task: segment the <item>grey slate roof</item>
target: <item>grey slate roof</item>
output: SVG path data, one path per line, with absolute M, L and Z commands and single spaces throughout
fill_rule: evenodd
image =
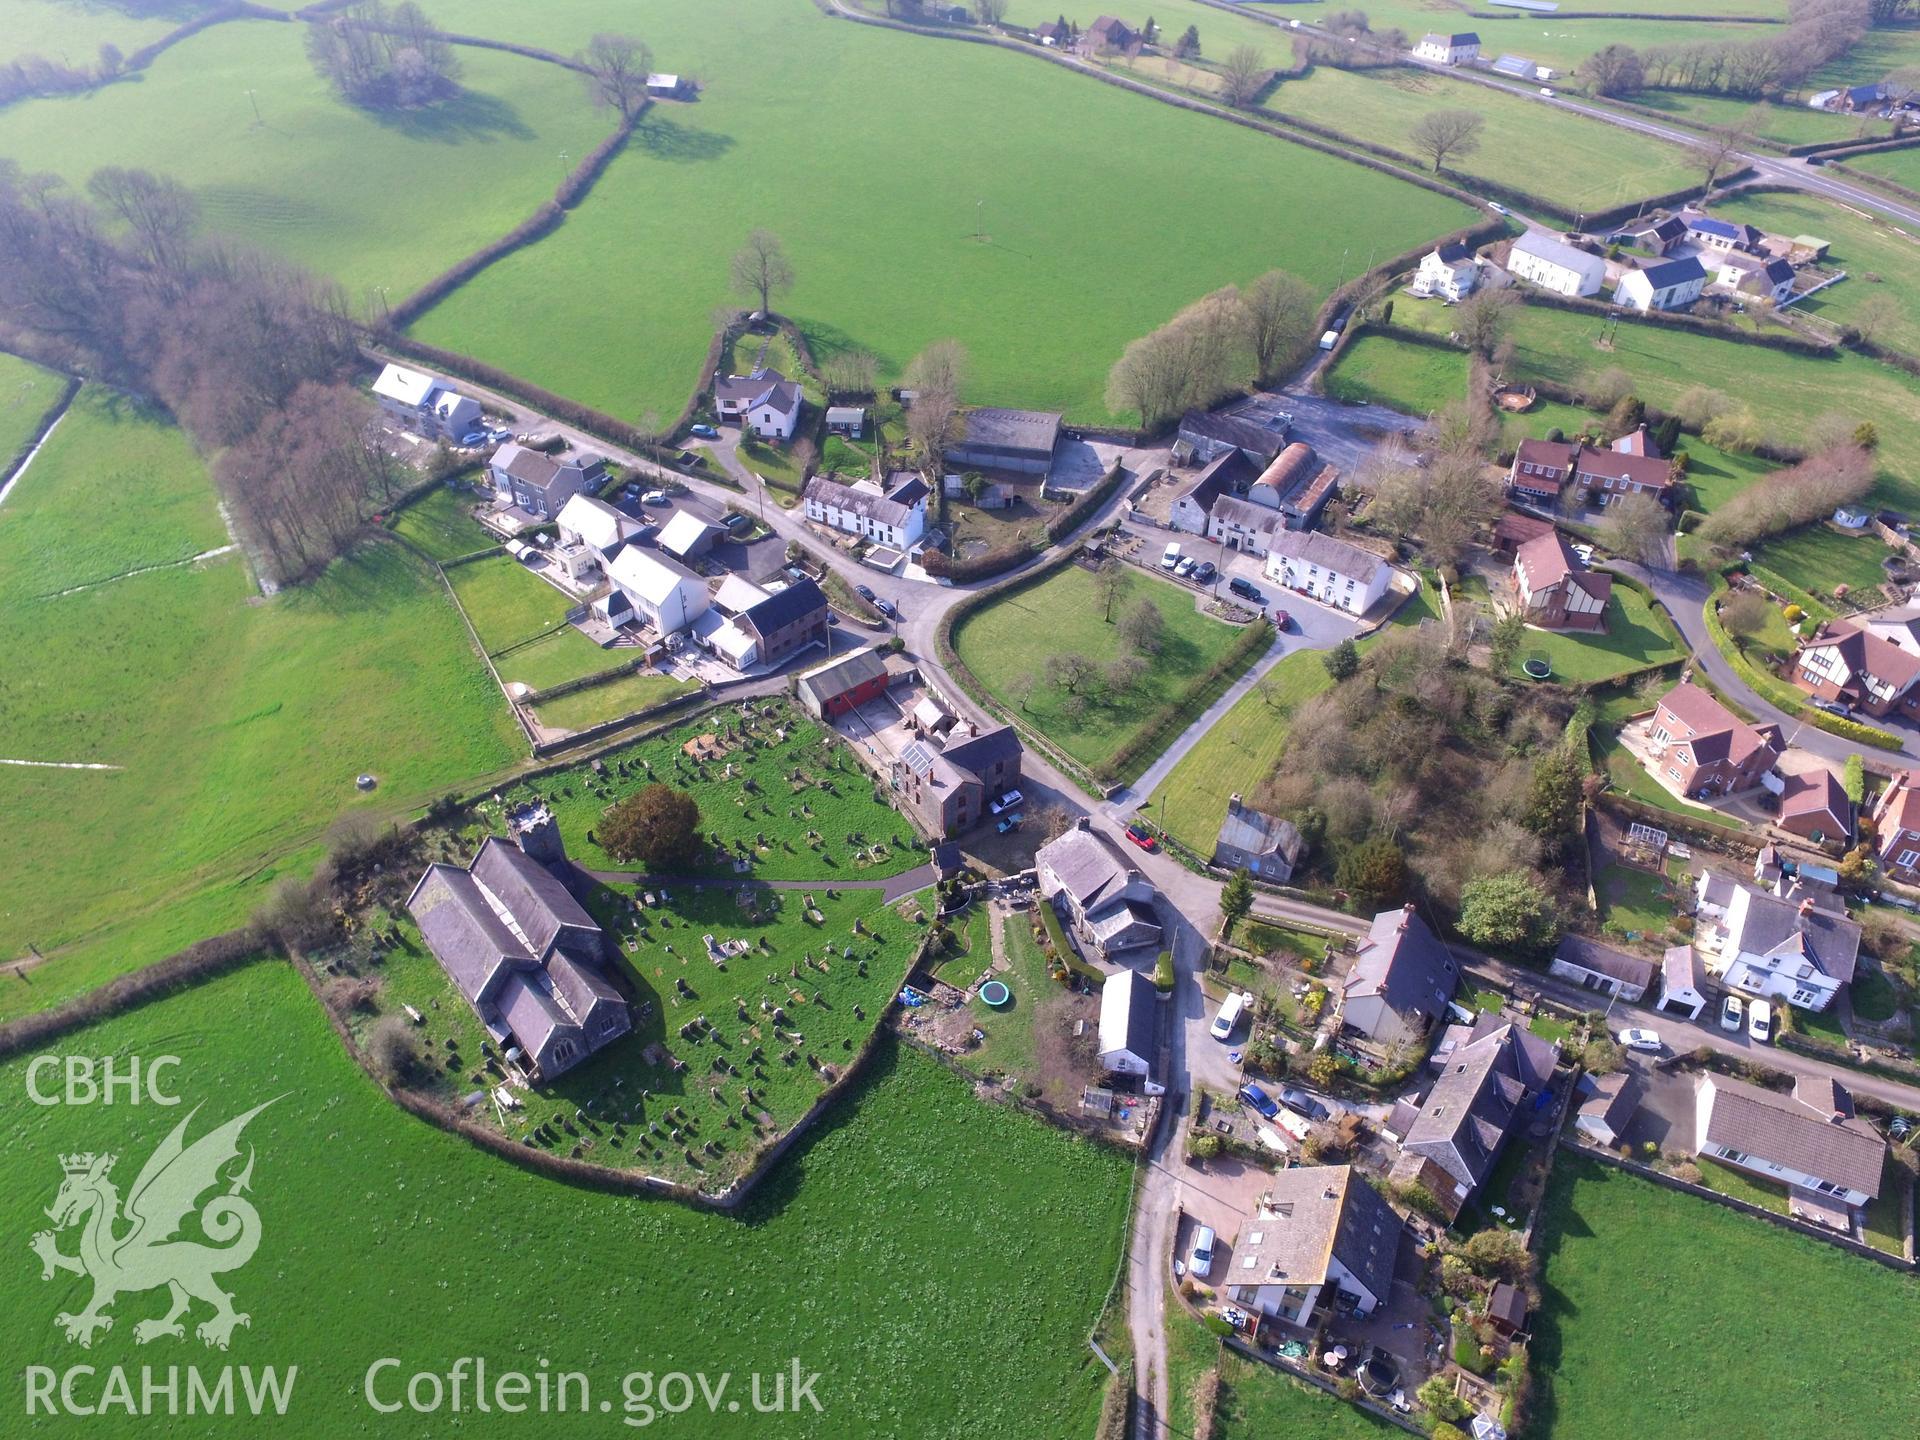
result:
M 1658 290 L 1706 278 L 1707 272 L 1699 260 L 1692 256 L 1685 256 L 1645 268 L 1642 273 L 1653 289 Z
M 429 867 L 407 902 L 426 944 L 468 1000 L 477 1003 L 492 996 L 510 972 L 530 967 L 534 963 L 525 946 L 496 914 L 467 871 L 437 862 Z
M 866 648 L 803 673 L 798 679 L 799 688 L 821 704 L 887 674 L 884 656 L 872 648 Z
M 1851 982 L 1856 969 L 1862 927 L 1845 917 L 1814 907 L 1809 901 L 1796 904 L 1750 888 L 1744 922 L 1737 934 L 1730 933 L 1729 940 L 1741 952 L 1766 956 L 1800 954 L 1840 984 Z
M 1210 513 L 1212 517 L 1224 523 L 1236 525 L 1243 530 L 1258 532 L 1274 532 L 1285 528 L 1286 517 L 1280 510 L 1234 496 L 1223 496 L 1215 501 Z
M 1017 731 L 1007 724 L 956 744 L 950 744 L 942 753 L 942 758 L 948 766 L 977 780 L 996 763 L 1019 758 L 1022 753 Z
M 1359 584 L 1369 584 L 1387 562 L 1371 552 L 1317 531 L 1292 531 L 1275 532 L 1270 545 L 1270 553 L 1298 560 L 1355 580 Z
M 1403 1150 L 1429 1158 L 1471 1192 L 1485 1180 L 1510 1133 L 1517 1128 L 1526 1102 L 1551 1073 L 1553 1048 L 1541 1038 L 1491 1016 L 1481 1016 L 1468 1042 L 1445 1056 L 1442 1072 L 1421 1107 L 1420 1115 L 1403 1141 Z
M 1335 1258 L 1382 1303 L 1390 1296 L 1404 1221 L 1356 1169 L 1350 1165 L 1293 1167 L 1274 1174 L 1268 1183 L 1267 1207 L 1244 1224 L 1234 1242 L 1234 1267 L 1223 1283 L 1242 1285 L 1277 1284 L 1304 1286 L 1326 1283 Z
M 1638 1078 L 1625 1070 L 1604 1075 L 1586 1077 L 1582 1082 L 1592 1093 L 1580 1104 L 1579 1115 L 1598 1118 L 1617 1135 L 1638 1108 L 1644 1093 L 1644 1087 Z
M 774 593 L 742 613 L 739 618 L 753 627 L 763 638 L 816 612 L 824 612 L 827 607 L 826 596 L 811 578 L 803 578 Z
M 1701 1084 L 1712 1084 L 1714 1095 L 1703 1128 L 1702 1142 L 1723 1146 L 1876 1197 L 1880 1190 L 1886 1145 L 1879 1133 L 1856 1115 L 1850 1093 L 1834 1080 L 1807 1076 L 1799 1079 L 1790 1095 L 1772 1091 L 1718 1074 L 1703 1075 Z
M 920 482 L 920 495 L 907 495 L 907 486 L 890 496 L 877 495 L 822 476 L 815 476 L 805 487 L 804 499 L 849 512 L 895 528 L 905 527 L 913 512 L 912 502 L 925 494 L 924 482 Z
M 1556 958 L 1584 969 L 1642 988 L 1651 984 L 1655 968 L 1651 962 L 1581 936 L 1569 935 L 1563 938 L 1556 952 Z
M 1179 427 L 1179 437 L 1191 440 L 1198 438 L 1235 446 L 1266 464 L 1278 455 L 1286 442 L 1286 433 L 1231 413 L 1190 410 L 1182 417 Z
M 1126 869 L 1108 847 L 1089 830 L 1074 828 L 1037 850 L 1035 860 L 1051 869 L 1066 893 L 1083 909 L 1098 904 L 1105 897 L 1127 884 Z
M 1343 988 L 1348 999 L 1379 994 L 1397 1015 L 1415 1011 L 1431 1017 L 1443 1013 L 1458 983 L 1458 966 L 1420 916 L 1409 906 L 1377 913 Z
M 988 407 L 968 410 L 962 416 L 962 446 L 1031 453 L 1037 456 L 1051 455 L 1058 438 L 1062 417 L 1059 412 L 1042 412 Z
M 509 841 L 490 836 L 482 845 L 472 865 L 472 877 L 506 906 L 523 933 L 532 956 L 544 958 L 549 948 L 567 931 L 580 930 L 597 933 L 599 927 L 560 881 L 548 869 Z
M 1228 812 L 1220 827 L 1218 843 L 1255 854 L 1279 854 L 1291 864 L 1298 862 L 1305 842 L 1293 822 L 1230 801 Z

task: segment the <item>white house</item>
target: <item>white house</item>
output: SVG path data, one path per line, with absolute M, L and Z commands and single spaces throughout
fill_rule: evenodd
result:
M 905 551 L 918 543 L 925 530 L 928 487 L 920 476 L 907 471 L 889 475 L 890 491 L 870 478 L 848 485 L 820 475 L 808 482 L 802 499 L 807 520 Z
M 1780 305 L 1793 297 L 1796 271 L 1786 259 L 1756 256 L 1734 251 L 1712 257 L 1712 262 L 1717 268 L 1714 283 L 1743 297 Z
M 603 501 L 585 494 L 576 494 L 567 500 L 558 513 L 556 527 L 562 544 L 587 546 L 597 551 L 604 561 L 641 531 L 642 524 Z
M 625 599 L 635 615 L 664 637 L 687 630 L 709 607 L 709 592 L 704 581 L 670 559 L 630 545 L 620 551 L 607 570 L 616 592 Z
M 1355 615 L 1363 614 L 1388 590 L 1393 568 L 1380 556 L 1317 531 L 1280 530 L 1267 537 L 1269 547 L 1265 568 L 1267 577 L 1290 590 Z
M 1412 284 L 1412 293 L 1418 296 L 1436 296 L 1457 302 L 1473 292 L 1478 279 L 1478 269 L 1471 246 L 1455 242 L 1435 248 L 1424 256 Z
M 746 427 L 761 438 L 784 440 L 791 438 L 797 425 L 803 404 L 801 388 L 792 381 L 781 381 L 771 387 L 748 407 L 745 421 Z
M 1413 53 L 1416 58 L 1440 64 L 1457 65 L 1479 57 L 1480 40 L 1476 32 L 1447 33 L 1427 33 L 1414 48 Z
M 1887 1145 L 1878 1132 L 1856 1114 L 1850 1093 L 1835 1080 L 1805 1075 L 1798 1077 L 1791 1093 L 1776 1092 L 1708 1071 L 1700 1077 L 1697 1093 L 1697 1149 L 1700 1154 L 1788 1187 L 1790 1211 L 1840 1229 L 1851 1229 L 1855 1213 L 1879 1195 Z
M 1100 1064 L 1110 1073 L 1149 1077 L 1155 1053 L 1157 991 L 1150 979 L 1138 971 L 1122 969 L 1108 976 L 1103 984 L 1098 1031 Z
M 1604 259 L 1536 231 L 1530 231 L 1512 244 L 1506 269 L 1515 277 L 1556 293 L 1577 297 L 1595 295 L 1604 285 L 1606 268 Z
M 1226 1274 L 1215 1277 L 1233 1303 L 1308 1330 L 1341 1308 L 1364 1318 L 1389 1297 L 1405 1222 L 1352 1165 L 1295 1167 L 1274 1173 L 1254 1212 L 1242 1221 Z
M 1664 261 L 1644 269 L 1631 269 L 1623 274 L 1614 292 L 1614 303 L 1639 311 L 1683 309 L 1698 300 L 1707 282 L 1708 273 L 1698 258 L 1690 255 Z
M 482 426 L 482 412 L 478 402 L 452 389 L 443 379 L 424 372 L 388 363 L 372 385 L 372 392 L 388 422 L 431 438 L 456 442 Z
M 1855 974 L 1862 928 L 1844 915 L 1821 908 L 1811 896 L 1795 903 L 1703 871 L 1697 885 L 1694 941 L 1709 967 L 1731 988 L 1813 1011 L 1824 1011 Z

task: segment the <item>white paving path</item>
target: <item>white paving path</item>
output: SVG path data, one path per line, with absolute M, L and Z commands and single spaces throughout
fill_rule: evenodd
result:
M 42 761 L 13 758 L 0 758 L 0 765 L 34 768 L 52 768 L 70 770 L 119 771 L 125 767 L 103 763 Z

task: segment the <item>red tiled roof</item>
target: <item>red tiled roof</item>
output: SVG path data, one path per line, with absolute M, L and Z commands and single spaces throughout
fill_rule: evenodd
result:
M 1604 602 L 1610 597 L 1612 577 L 1589 572 L 1556 529 L 1550 530 L 1521 545 L 1516 555 L 1516 563 L 1523 574 L 1528 592 L 1550 588 L 1567 579 L 1591 596 Z
M 1778 733 L 1774 726 L 1753 727 L 1741 721 L 1704 690 L 1683 681 L 1659 701 L 1659 709 L 1669 715 L 1689 734 L 1675 736 L 1676 743 L 1683 741 L 1690 746 L 1696 762 L 1705 765 L 1722 759 L 1741 766 L 1759 749 L 1779 750 Z
M 1892 838 L 1902 831 L 1920 831 L 1920 771 L 1908 770 L 1897 773 L 1875 808 L 1875 818 L 1883 841 Z
M 1896 694 L 1904 692 L 1920 677 L 1920 657 L 1848 620 L 1836 620 L 1829 623 L 1807 648 L 1831 647 L 1837 650 L 1852 676 L 1857 676 L 1864 672 L 1892 686 Z
M 1604 450 L 1582 449 L 1574 461 L 1575 475 L 1584 482 L 1594 478 L 1624 479 L 1659 491 L 1671 484 L 1671 467 L 1669 462 L 1658 457 Z
M 1822 768 L 1787 777 L 1781 803 L 1781 818 L 1830 816 L 1844 828 L 1850 805 L 1840 781 L 1831 771 Z
M 1494 526 L 1493 533 L 1497 542 L 1517 548 L 1538 536 L 1551 532 L 1554 528 L 1552 522 L 1545 519 L 1509 509 L 1502 514 Z

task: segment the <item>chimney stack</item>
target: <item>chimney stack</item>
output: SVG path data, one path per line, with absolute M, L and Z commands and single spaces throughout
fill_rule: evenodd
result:
M 1399 931 L 1404 932 L 1408 929 L 1411 921 L 1415 914 L 1415 908 L 1412 902 L 1406 902 L 1402 908 L 1402 917 L 1398 926 Z

